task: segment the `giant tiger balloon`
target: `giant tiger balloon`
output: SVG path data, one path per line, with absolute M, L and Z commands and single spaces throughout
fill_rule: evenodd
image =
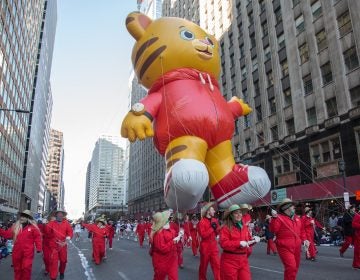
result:
M 126 19 L 126 27 L 136 41 L 132 54 L 132 62 L 139 82 L 149 90 L 147 96 L 134 105 L 123 121 L 120 134 L 132 142 L 154 136 L 154 143 L 159 153 L 166 158 L 166 173 L 164 183 L 164 194 L 167 205 L 174 209 L 185 210 L 195 208 L 208 185 L 220 207 L 227 207 L 235 203 L 249 203 L 265 196 L 269 191 L 271 184 L 266 172 L 260 167 L 236 164 L 233 156 L 231 140 L 234 130 L 234 123 L 236 119 L 251 112 L 251 108 L 236 96 L 227 102 L 221 94 L 217 80 L 220 72 L 219 49 L 217 40 L 195 24 L 184 19 L 168 17 L 152 20 L 142 13 L 132 12 Z

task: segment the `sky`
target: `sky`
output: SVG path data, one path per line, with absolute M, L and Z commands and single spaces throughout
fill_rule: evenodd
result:
M 136 0 L 58 0 L 58 13 L 56 34 L 51 77 L 51 81 L 53 97 L 53 110 L 51 127 L 64 132 L 65 152 L 64 172 L 65 194 L 65 207 L 71 218 L 80 217 L 84 209 L 86 169 L 96 141 L 101 134 L 120 135 L 120 129 L 121 121 L 128 109 L 129 78 L 132 67 L 130 62 L 131 52 L 134 41 L 125 28 L 125 18 L 129 12 L 136 10 Z M 127 144 L 124 139 L 123 148 Z

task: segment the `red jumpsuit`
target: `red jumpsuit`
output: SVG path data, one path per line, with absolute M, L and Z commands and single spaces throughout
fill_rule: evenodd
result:
M 189 221 L 187 222 L 185 222 L 183 228 L 184 226 L 184 243 L 188 248 L 190 245 L 190 236 L 191 238 L 190 228 L 192 227 L 192 223 Z
M 136 228 L 136 233 L 138 236 L 140 247 L 143 247 L 143 243 L 144 241 L 146 229 L 146 224 L 144 223 L 139 223 Z
M 113 225 L 107 224 L 109 225 L 106 225 L 108 232 L 108 239 L 109 247 L 111 250 L 112 246 L 113 239 L 115 235 L 115 230 Z
M 51 254 L 50 243 L 49 233 L 47 231 L 48 229 L 46 224 L 39 224 L 38 226 L 42 234 L 42 243 L 43 255 L 43 259 L 45 267 L 45 272 L 47 272 L 48 273 L 50 269 L 50 258 Z
M 252 219 L 251 215 L 248 213 L 247 213 L 243 215 L 242 220 L 244 225 L 245 225 L 249 232 L 251 238 L 252 234 L 251 229 L 250 229 L 249 225 Z M 251 255 L 252 251 L 252 247 L 248 247 L 248 249 L 247 247 L 248 257 Z
M 358 212 L 354 217 L 352 222 L 352 226 L 354 230 L 354 250 L 353 267 L 356 268 L 360 269 L 360 215 Z
M 286 215 L 278 214 L 278 217 L 272 219 L 270 223 L 270 231 L 274 233 L 276 237 L 276 241 L 275 241 L 280 258 L 284 266 L 284 280 L 296 280 L 296 276 L 299 268 L 301 255 L 301 247 L 302 241 L 306 240 L 302 225 L 301 219 L 295 215 L 293 219 L 292 219 Z
M 192 240 L 191 246 L 192 248 L 193 255 L 196 256 L 198 251 L 199 245 L 198 227 L 198 223 L 195 223 L 191 222 L 190 232 Z
M 60 274 L 64 274 L 66 268 L 67 258 L 67 250 L 66 237 L 73 238 L 73 231 L 71 226 L 67 220 L 62 220 L 61 222 L 55 221 L 51 221 L 47 224 L 46 229 L 47 233 L 49 237 L 50 257 L 49 270 L 51 280 L 52 279 L 56 279 L 59 271 Z
M 177 235 L 174 230 L 170 228 L 171 229 L 163 229 L 155 233 L 152 239 L 152 244 L 150 253 L 152 257 L 152 261 L 154 269 L 154 280 L 165 280 L 167 275 L 169 280 L 178 280 L 178 271 L 177 250 L 176 245 L 173 240 Z
M 180 240 L 178 243 L 176 243 L 177 252 L 178 266 L 181 267 L 183 266 L 183 243 L 181 239 Z M 176 235 L 177 236 L 178 236 L 180 228 L 179 224 L 178 224 L 174 222 L 170 222 L 170 228 L 174 230 Z
M 34 246 L 38 252 L 42 250 L 42 246 L 41 235 L 40 230 L 36 227 L 28 223 L 19 233 L 14 243 L 12 255 L 12 261 L 14 269 L 14 280 L 30 280 L 31 278 L 32 265 L 34 254 Z M 0 229 L 0 236 L 1 236 L 7 239 L 13 239 L 13 228 L 11 228 L 7 230 Z
M 220 265 L 218 245 L 217 246 L 216 235 L 219 233 L 220 229 L 217 219 L 213 218 L 209 219 L 205 217 L 200 220 L 198 227 L 198 232 L 201 239 L 200 246 L 200 257 L 199 276 L 199 280 L 206 280 L 206 274 L 209 261 L 214 275 L 214 280 L 220 280 Z M 211 225 L 212 223 L 216 223 L 217 225 L 216 231 Z
M 95 224 L 83 224 L 85 223 L 81 224 L 90 232 L 92 233 L 92 243 L 93 251 L 92 255 L 93 259 L 95 262 L 95 264 L 99 265 L 104 257 L 105 257 L 105 240 L 109 233 L 108 232 L 108 228 L 105 226 L 101 228 L 100 228 Z
M 251 238 L 248 230 L 245 225 L 241 229 L 233 226 L 231 230 L 226 226 L 222 226 L 220 233 L 220 245 L 223 250 L 221 257 L 221 280 L 251 280 L 251 275 L 250 268 L 248 260 L 248 252 L 247 247 L 244 248 L 240 247 L 240 241 L 249 241 Z
M 306 215 L 305 215 L 301 217 L 304 233 L 305 231 L 305 239 L 309 241 L 310 243 L 308 251 L 306 253 L 306 258 L 308 259 L 312 259 L 316 257 L 317 251 L 315 245 L 314 236 L 316 227 L 321 228 L 323 228 L 323 225 L 322 225 L 315 219 Z

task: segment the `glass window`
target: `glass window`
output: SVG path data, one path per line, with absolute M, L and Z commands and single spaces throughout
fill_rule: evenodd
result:
M 262 109 L 260 104 L 259 106 L 255 107 L 256 111 L 257 120 L 258 122 L 262 120 Z
M 253 12 L 250 12 L 248 15 L 249 21 L 249 25 L 253 24 L 254 22 Z
M 286 58 L 285 60 L 281 62 L 281 66 L 282 74 L 283 77 L 287 76 L 289 72 L 288 71 L 288 62 Z
M 313 16 L 314 19 L 318 18 L 322 13 L 322 9 L 321 4 L 319 0 L 316 0 L 316 1 L 312 3 L 311 8 Z
M 251 48 L 255 48 L 256 46 L 255 32 L 254 34 L 253 32 L 250 36 Z
M 277 157 L 273 159 L 273 162 L 275 176 L 276 175 L 284 173 L 282 172 L 282 168 L 281 157 Z
M 301 15 L 297 18 L 296 18 L 295 22 L 296 30 L 297 30 L 297 34 L 299 34 L 305 30 L 305 26 L 304 19 L 303 15 Z
M 257 70 L 258 68 L 258 64 L 256 56 L 252 61 L 252 65 L 253 71 Z
M 284 98 L 284 105 L 287 106 L 291 105 L 292 103 L 291 91 L 292 90 L 288 89 L 283 92 Z
M 293 135 L 295 134 L 295 130 L 294 119 L 292 118 L 293 119 L 286 120 L 286 125 L 287 131 L 289 135 Z
M 359 106 L 360 106 L 360 86 L 356 86 L 358 87 L 355 87 L 351 89 L 350 88 L 350 93 L 351 101 L 354 107 Z
M 270 99 L 269 98 L 268 104 L 269 102 L 269 108 L 270 114 L 275 114 L 276 112 L 276 104 L 275 97 L 274 97 Z
M 244 67 L 241 69 L 241 73 L 242 79 L 246 79 L 247 78 L 247 74 L 246 67 Z
M 281 21 L 282 23 L 282 19 L 281 8 L 279 7 L 275 12 L 274 10 L 275 16 L 275 21 L 276 25 L 280 23 Z
M 265 5 L 266 7 L 265 0 L 259 0 L 260 12 L 261 13 L 265 11 Z
M 267 76 L 267 83 L 268 87 L 272 86 L 274 83 L 273 79 L 273 75 L 272 71 L 270 71 L 266 74 Z
M 334 98 L 331 98 L 327 100 L 326 101 L 326 106 L 329 119 L 330 118 L 338 115 L 337 105 L 336 98 L 337 97 L 332 97 Z
M 305 43 L 299 47 L 299 51 L 300 59 L 301 63 L 304 63 L 308 61 L 309 59 L 309 52 L 307 43 Z
M 317 124 L 317 120 L 316 111 L 315 107 L 310 107 L 312 108 L 307 109 L 307 114 L 308 126 L 316 125 Z
M 284 46 L 285 48 L 285 40 L 284 33 L 282 34 L 278 37 L 278 46 L 279 50 L 283 48 Z
M 323 85 L 325 85 L 331 82 L 332 82 L 333 78 L 332 73 L 330 62 L 328 62 L 321 66 L 321 70 L 322 76 Z
M 269 60 L 271 57 L 271 53 L 270 46 L 269 46 L 265 48 L 264 53 L 265 61 Z
M 247 115 L 245 116 L 244 117 L 244 122 L 245 128 L 247 128 L 251 126 L 251 122 L 250 117 L 251 116 Z
M 258 145 L 261 146 L 263 146 L 265 141 L 264 137 L 264 133 L 262 132 L 261 132 L 257 134 Z
M 318 51 L 322 51 L 321 50 L 328 47 L 326 35 L 325 29 L 322 29 L 321 31 L 316 34 L 316 38 L 318 49 Z
M 355 46 L 351 48 L 344 52 L 344 60 L 347 72 L 348 71 L 350 71 L 358 67 L 359 66 L 359 62 L 358 57 Z
M 277 141 L 279 138 L 278 133 L 278 129 L 277 125 L 276 125 L 272 127 L 271 130 L 272 139 L 273 141 Z
M 349 11 L 347 10 L 346 12 L 341 15 L 337 18 L 339 30 L 340 36 L 343 36 L 349 32 L 352 31 L 352 27 L 351 22 Z
M 250 152 L 251 150 L 251 140 L 252 139 L 248 138 L 246 139 L 245 140 L 246 152 Z
M 294 7 L 300 3 L 300 0 L 292 0 L 293 2 L 293 7 Z
M 256 96 L 260 95 L 260 90 L 259 81 L 255 81 L 254 83 L 254 87 L 255 95 Z
M 313 89 L 312 78 L 311 79 L 311 74 L 310 74 L 303 77 L 304 91 L 306 95 L 307 94 L 312 93 Z

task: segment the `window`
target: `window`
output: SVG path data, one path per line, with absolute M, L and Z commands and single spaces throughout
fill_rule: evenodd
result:
M 275 114 L 276 112 L 276 104 L 275 97 L 271 97 L 273 98 L 269 99 L 269 108 L 270 114 Z
M 260 90 L 259 81 L 255 81 L 254 83 L 254 87 L 255 95 L 256 96 L 260 95 Z
M 273 75 L 272 71 L 270 71 L 266 74 L 267 76 L 267 83 L 268 87 L 272 86 L 274 84 L 273 79 Z
M 301 63 L 304 63 L 308 61 L 309 59 L 309 52 L 307 43 L 305 43 L 299 47 L 299 51 L 300 59 Z
M 295 22 L 296 30 L 297 30 L 297 34 L 299 34 L 305 30 L 305 26 L 304 19 L 303 15 L 301 15 L 297 18 L 296 18 Z
M 307 94 L 312 93 L 313 89 L 312 78 L 311 79 L 311 74 L 310 74 L 303 77 L 304 91 L 306 95 Z
M 328 47 L 327 40 L 326 36 L 325 29 L 322 29 L 321 31 L 316 34 L 316 38 L 318 49 L 319 52 L 323 49 Z
M 270 59 L 271 58 L 271 54 L 270 47 L 269 45 L 264 51 L 264 56 L 265 56 L 264 60 L 266 61 Z
M 283 92 L 284 98 L 284 105 L 287 106 L 291 105 L 292 104 L 292 100 L 291 93 L 290 89 L 288 89 Z
M 247 128 L 251 126 L 251 122 L 250 117 L 251 116 L 247 115 L 245 116 L 244 117 L 244 122 L 245 128 Z
M 340 140 L 338 136 L 335 137 L 328 140 L 322 141 L 320 143 L 312 144 L 310 147 L 312 165 L 316 165 L 336 160 L 342 158 L 342 153 L 341 149 Z
M 359 62 L 355 47 L 355 46 L 351 48 L 344 52 L 344 60 L 347 72 L 352 70 L 358 67 L 359 66 Z
M 248 15 L 249 21 L 249 25 L 253 24 L 254 22 L 253 12 L 250 12 Z
M 285 40 L 284 33 L 282 34 L 278 37 L 278 44 L 279 50 L 283 48 L 284 46 L 285 48 Z
M 262 25 L 263 38 L 264 37 L 267 35 L 268 35 L 268 24 L 266 20 Z
M 253 71 L 257 70 L 258 68 L 258 64 L 256 56 L 252 61 L 252 67 Z
M 311 8 L 313 16 L 314 19 L 318 18 L 322 13 L 322 9 L 321 4 L 319 0 L 318 0 L 314 2 L 313 2 L 311 6 Z
M 239 48 L 240 50 L 240 57 L 243 57 L 245 52 L 244 51 L 244 44 L 241 44 Z
M 310 107 L 312 108 L 307 109 L 307 114 L 308 126 L 312 126 L 317 124 L 317 120 L 316 111 L 315 107 Z
M 278 129 L 277 125 L 273 126 L 271 129 L 272 141 L 277 141 L 279 139 L 278 134 Z
M 295 130 L 294 119 L 292 118 L 293 119 L 286 120 L 286 124 L 287 132 L 289 135 L 293 135 L 295 134 Z
M 251 48 L 255 48 L 256 46 L 255 32 L 254 34 L 253 32 L 250 36 L 251 46 Z
M 351 89 L 350 88 L 350 93 L 351 101 L 354 107 L 359 106 L 360 106 L 360 86 L 356 86 L 358 87 L 355 87 Z
M 258 122 L 262 120 L 262 110 L 261 105 L 257 105 L 259 106 L 255 107 L 256 111 L 257 120 Z
M 274 10 L 275 16 L 275 23 L 276 25 L 280 23 L 281 21 L 282 23 L 282 16 L 280 6 L 275 12 Z
M 243 80 L 247 78 L 247 73 L 245 65 L 241 70 L 241 75 Z
M 283 77 L 287 76 L 289 72 L 288 71 L 288 62 L 286 58 L 285 60 L 281 62 L 281 67 L 282 75 Z
M 259 0 L 260 12 L 261 13 L 265 11 L 265 5 L 266 7 L 265 0 Z
M 347 10 L 346 12 L 341 15 L 337 18 L 339 30 L 340 36 L 343 36 L 349 32 L 352 31 L 351 21 L 349 11 Z
M 252 139 L 249 138 L 245 139 L 245 142 L 246 152 L 250 152 L 251 150 L 251 140 Z
M 338 115 L 337 105 L 336 98 L 334 97 L 332 98 L 331 98 L 327 100 L 326 101 L 326 106 L 329 119 L 330 118 Z
M 263 132 L 259 132 L 257 135 L 258 144 L 259 146 L 263 146 L 265 141 L 264 142 L 265 138 L 264 140 L 264 134 Z
M 325 85 L 331 82 L 332 82 L 333 78 L 332 73 L 330 62 L 328 62 L 321 66 L 321 70 L 322 76 L 323 85 Z
M 293 7 L 294 7 L 300 3 L 300 0 L 293 0 Z

